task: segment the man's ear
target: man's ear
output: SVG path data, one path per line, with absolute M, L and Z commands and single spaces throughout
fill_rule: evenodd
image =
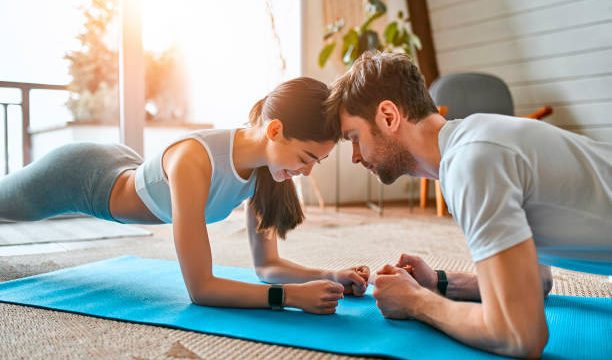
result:
M 395 133 L 399 129 L 402 118 L 401 113 L 398 108 L 392 101 L 388 100 L 383 100 L 378 105 L 375 117 L 375 121 L 383 133 Z
M 271 141 L 278 141 L 282 139 L 283 139 L 283 123 L 278 119 L 272 119 L 266 126 L 266 138 Z

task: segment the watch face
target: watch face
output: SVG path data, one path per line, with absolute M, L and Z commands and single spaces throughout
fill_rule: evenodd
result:
M 442 270 L 436 270 L 437 276 L 438 274 L 437 288 L 441 295 L 446 296 L 446 293 L 448 282 L 446 275 L 446 273 Z
M 268 292 L 268 302 L 269 306 L 273 309 L 282 309 L 284 301 L 284 290 L 282 286 L 278 285 L 273 285 L 269 287 Z

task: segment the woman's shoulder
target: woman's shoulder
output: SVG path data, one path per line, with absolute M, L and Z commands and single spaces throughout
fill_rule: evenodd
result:
M 192 138 L 186 138 L 169 147 L 164 155 L 163 161 L 164 169 L 167 173 L 169 177 L 175 175 L 183 173 L 189 176 L 205 176 L 210 178 L 213 170 L 213 163 L 209 151 L 198 139 Z
M 204 138 L 213 137 L 219 137 L 228 136 L 233 133 L 236 129 L 214 129 L 206 128 L 208 129 L 203 129 L 192 131 L 189 132 L 184 135 L 185 138 L 194 137 L 200 137 Z

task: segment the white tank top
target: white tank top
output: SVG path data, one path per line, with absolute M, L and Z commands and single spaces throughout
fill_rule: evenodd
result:
M 166 223 L 172 223 L 172 212 L 170 191 L 167 177 L 163 170 L 162 163 L 162 158 L 167 148 L 185 139 L 194 139 L 200 142 L 207 152 L 212 166 L 212 178 L 205 210 L 205 222 L 209 224 L 225 219 L 232 211 L 246 199 L 252 197 L 255 189 L 256 171 L 246 180 L 240 177 L 236 170 L 232 160 L 233 146 L 236 129 L 207 129 L 190 133 L 175 141 L 162 151 L 147 160 L 137 168 L 135 176 L 136 190 L 138 195 L 145 205 L 157 218 Z

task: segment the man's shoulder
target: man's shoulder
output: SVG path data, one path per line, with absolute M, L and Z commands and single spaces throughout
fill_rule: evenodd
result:
M 516 155 L 517 151 L 511 147 L 499 142 L 483 139 L 467 141 L 454 147 L 448 151 L 442 159 L 442 163 L 447 165 L 460 163 L 463 166 L 471 165 L 478 166 L 485 166 L 490 164 L 492 165 L 498 162 L 502 158 Z
M 509 147 L 492 142 L 482 141 L 472 141 L 457 147 L 443 157 L 440 164 L 440 180 L 445 191 L 450 194 L 454 190 L 460 191 L 477 186 L 485 188 L 494 187 L 512 178 L 514 182 L 523 177 L 516 174 L 525 174 L 530 171 L 530 166 L 520 153 Z
M 520 153 L 524 149 L 532 146 L 535 139 L 529 134 L 542 133 L 532 125 L 537 125 L 535 120 L 495 114 L 477 113 L 460 120 L 450 120 L 456 122 L 452 128 L 452 132 L 445 136 L 442 157 L 449 158 L 459 152 L 474 155 L 476 159 L 486 160 L 491 153 L 502 152 L 511 152 Z

